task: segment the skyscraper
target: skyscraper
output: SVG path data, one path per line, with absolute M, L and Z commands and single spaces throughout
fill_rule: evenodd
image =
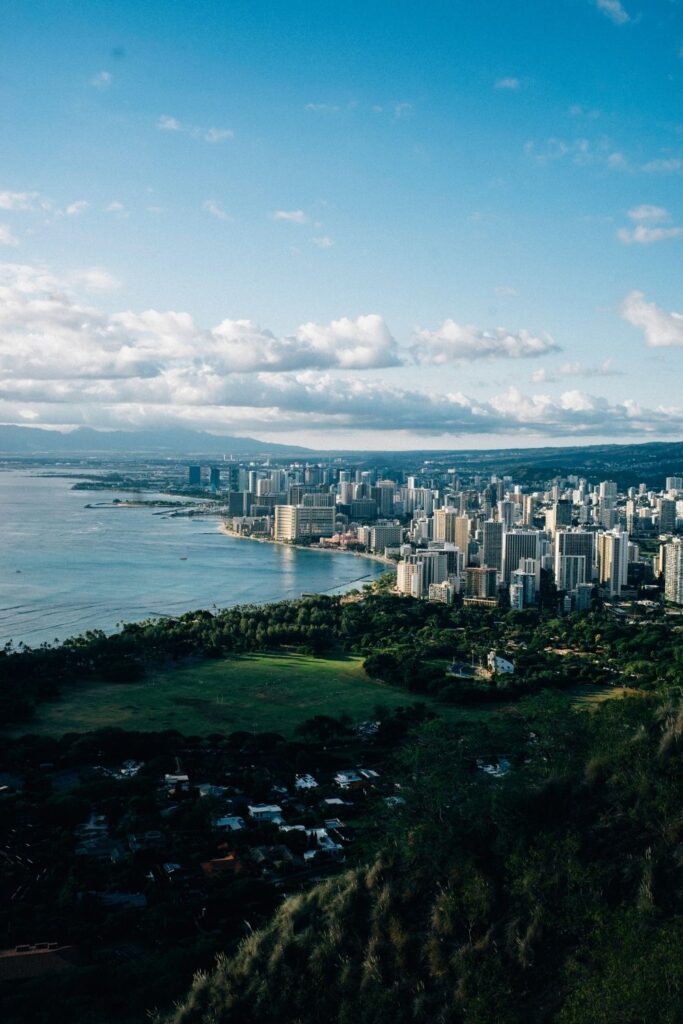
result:
M 482 601 L 491 604 L 495 603 L 497 598 L 497 573 L 494 568 L 480 567 L 467 567 L 463 573 L 463 594 L 465 603 Z
M 376 501 L 379 516 L 391 516 L 394 512 L 394 498 L 396 487 L 393 481 L 384 480 L 380 480 L 372 487 L 370 496 Z
M 483 523 L 483 535 L 482 566 L 486 566 L 490 568 L 494 568 L 500 573 L 502 573 L 503 565 L 503 545 L 504 523 L 492 520 L 488 520 Z
M 628 551 L 629 539 L 628 535 L 616 529 L 610 532 L 598 534 L 598 576 L 600 584 L 605 586 L 612 597 L 620 597 L 621 589 L 626 584 L 628 569 Z
M 511 606 L 518 609 L 532 606 L 535 602 L 536 590 L 536 578 L 534 573 L 529 573 L 519 570 L 515 570 L 511 575 L 510 597 L 511 601 Z
M 680 605 L 683 604 L 683 541 L 677 538 L 666 545 L 665 578 L 665 587 L 664 594 L 666 600 Z
M 576 530 L 564 530 L 557 533 L 555 537 L 554 560 L 554 570 L 557 587 L 561 590 L 572 591 L 581 583 L 592 583 L 593 567 L 595 556 L 595 534 L 586 531 Z M 583 570 L 584 574 L 582 580 L 576 577 L 581 572 L 580 563 L 570 560 L 583 557 Z
M 323 537 L 330 537 L 334 534 L 335 520 L 335 509 L 331 507 L 292 505 L 275 505 L 275 512 L 274 531 L 273 535 L 275 540 L 287 542 L 297 542 L 304 539 L 313 539 Z
M 532 495 L 523 495 L 523 523 L 526 527 L 532 525 L 536 509 L 536 498 Z
M 500 500 L 497 505 L 498 519 L 504 524 L 506 531 L 512 528 L 514 524 L 515 505 L 512 501 Z
M 469 516 L 461 515 L 456 518 L 455 525 L 455 536 L 454 540 L 455 544 L 463 554 L 465 563 L 467 565 L 469 558 L 470 526 Z
M 579 586 L 587 582 L 586 555 L 561 555 L 556 561 L 556 581 L 558 589 L 563 590 L 571 594 L 578 589 Z
M 661 498 L 659 502 L 659 534 L 669 534 L 675 532 L 676 526 L 676 501 L 668 498 Z
M 458 517 L 457 511 L 452 508 L 441 508 L 434 511 L 434 540 L 452 543 L 456 543 L 456 528 Z
M 540 560 L 540 536 L 538 531 L 513 530 L 503 534 L 503 576 L 504 582 L 509 583 L 513 572 L 518 570 L 520 559 L 531 559 L 535 561 Z

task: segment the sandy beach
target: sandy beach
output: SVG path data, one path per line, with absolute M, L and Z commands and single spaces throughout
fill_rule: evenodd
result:
M 358 552 L 343 548 L 286 543 L 269 538 L 245 535 L 231 529 L 223 521 L 219 526 L 219 531 L 228 536 L 264 544 L 270 544 L 299 550 L 333 554 L 342 554 L 359 558 L 372 560 L 380 563 L 395 571 L 396 567 L 396 562 L 381 555 L 365 552 Z

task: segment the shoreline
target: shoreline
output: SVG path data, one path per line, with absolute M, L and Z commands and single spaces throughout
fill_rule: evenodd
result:
M 256 537 L 239 533 L 229 528 L 224 522 L 220 522 L 218 530 L 225 535 L 242 540 L 247 540 L 264 544 L 269 544 L 283 548 L 304 551 L 311 551 L 332 554 L 341 554 L 371 560 L 395 569 L 396 563 L 382 555 L 365 552 L 352 551 L 344 548 L 337 548 L 287 543 L 264 537 Z

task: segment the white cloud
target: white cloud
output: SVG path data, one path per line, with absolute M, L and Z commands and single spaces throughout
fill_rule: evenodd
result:
M 576 377 L 589 378 L 618 376 L 623 374 L 623 371 L 614 367 L 611 359 L 607 359 L 599 365 L 587 366 L 577 361 L 562 364 L 559 371 L 560 375 L 567 377 Z
M 287 432 L 304 428 L 331 438 L 334 431 L 361 430 L 403 431 L 430 436 L 449 434 L 457 436 L 496 434 L 521 437 L 644 436 L 672 436 L 683 428 L 683 409 L 658 407 L 650 410 L 629 399 L 617 404 L 578 390 L 568 390 L 555 399 L 543 394 L 525 395 L 514 387 L 486 401 L 478 401 L 460 392 L 439 393 L 395 387 L 382 382 L 334 377 L 312 372 L 284 374 L 262 373 L 247 379 L 239 374 L 227 378 L 202 370 L 187 368 L 152 378 L 61 381 L 0 380 L 0 416 L 6 423 L 20 418 L 21 410 L 43 423 L 76 423 L 86 421 L 98 426 L 184 425 L 219 430 Z
M 494 289 L 495 294 L 500 297 L 512 297 L 518 295 L 517 291 L 514 287 L 502 285 L 503 286 L 496 286 Z
M 335 104 L 310 102 L 305 105 L 305 110 L 316 113 L 332 113 L 341 111 L 341 107 Z
M 609 140 L 604 138 L 593 140 L 583 137 L 572 139 L 566 139 L 558 137 L 550 137 L 541 144 L 529 140 L 524 147 L 525 154 L 541 165 L 546 165 L 562 160 L 569 160 L 578 166 L 588 166 L 594 164 L 605 163 L 611 167 L 622 166 L 622 158 L 620 154 L 613 153 Z
M 382 317 L 375 313 L 353 319 L 345 317 L 325 325 L 309 322 L 300 326 L 296 334 L 297 341 L 310 349 L 318 358 L 319 364 L 330 366 L 335 365 L 347 369 L 365 369 L 400 365 L 396 343 Z
M 668 211 L 665 208 L 649 204 L 642 204 L 627 211 L 630 219 L 636 222 L 648 221 L 651 222 L 660 222 L 669 219 Z
M 355 100 L 351 100 L 342 104 L 326 102 L 309 102 L 304 105 L 304 110 L 316 114 L 336 114 L 342 112 L 370 112 L 377 115 L 382 114 L 386 115 L 397 121 L 411 116 L 414 111 L 414 104 L 408 101 L 400 100 L 382 103 L 362 104 Z
M 499 90 L 503 90 L 516 91 L 520 89 L 521 83 L 519 79 L 515 77 L 504 77 L 497 80 L 494 87 Z
M 570 117 L 581 118 L 585 118 L 591 120 L 597 120 L 601 115 L 600 110 L 596 108 L 586 108 L 578 104 L 572 104 L 568 109 L 567 113 Z
M 90 203 L 83 199 L 72 202 L 63 208 L 57 207 L 54 202 L 36 191 L 0 191 L 0 210 L 38 212 L 58 218 L 77 215 L 89 208 Z
M 283 221 L 300 224 L 304 224 L 308 222 L 308 217 L 304 211 L 299 209 L 290 211 L 282 210 L 275 211 L 272 215 L 273 219 L 277 221 Z
M 0 373 L 24 367 L 24 377 L 76 378 L 82 365 L 86 377 L 110 376 L 112 365 L 128 367 L 132 378 L 140 365 L 145 377 L 176 373 L 190 368 L 215 375 L 335 368 L 352 369 L 393 366 L 400 363 L 395 340 L 381 317 L 374 315 L 340 319 L 325 325 L 309 322 L 300 326 L 293 336 L 279 337 L 247 320 L 226 319 L 210 330 L 198 328 L 189 314 L 182 312 L 147 310 L 142 312 L 124 311 L 108 315 L 78 302 L 71 293 L 70 285 L 93 291 L 110 291 L 119 284 L 114 277 L 100 267 L 72 273 L 67 280 L 59 280 L 44 271 L 17 264 L 0 264 Z
M 0 245 L 12 247 L 18 246 L 19 241 L 8 225 L 0 224 Z
M 504 434 L 508 436 L 669 436 L 683 430 L 683 408 L 642 408 L 632 398 L 613 404 L 581 390 L 567 390 L 554 399 L 543 393 L 525 394 L 514 388 L 482 401 L 454 389 L 441 392 L 398 386 L 359 371 L 401 364 L 398 347 L 382 317 L 375 314 L 320 323 L 305 322 L 291 336 L 280 337 L 248 320 L 225 320 L 211 329 L 199 328 L 187 312 L 150 310 L 107 313 L 74 297 L 71 287 L 106 284 L 106 272 L 94 267 L 61 280 L 44 269 L 15 264 L 0 265 L 0 421 L 70 424 L 85 422 L 101 427 L 183 424 L 217 430 L 285 432 L 306 429 L 332 437 L 334 431 L 365 430 L 402 431 L 425 435 Z M 481 340 L 515 359 L 535 352 L 538 347 L 527 333 L 485 332 L 467 328 L 464 350 L 481 349 Z M 630 297 L 629 317 L 652 317 L 653 311 L 638 294 Z M 658 344 L 683 344 L 683 315 L 659 313 L 654 306 L 656 317 L 678 317 L 679 338 Z M 566 374 L 584 372 L 578 364 L 565 364 Z M 454 349 L 463 351 L 462 337 L 457 337 Z M 448 360 L 452 357 L 453 339 L 449 338 Z M 595 375 L 612 370 L 604 364 Z M 544 349 L 549 339 L 536 339 Z
M 182 123 L 177 119 L 169 115 L 161 115 L 157 122 L 157 127 L 161 130 L 167 131 L 180 132 L 184 130 Z
M 679 237 L 683 234 L 683 228 L 673 226 L 671 227 L 653 227 L 643 224 L 638 224 L 634 229 L 620 228 L 617 233 L 618 238 L 625 244 L 650 244 Z
M 0 209 L 7 210 L 20 210 L 22 211 L 34 209 L 39 196 L 38 192 L 22 192 L 0 191 Z
M 94 87 L 101 90 L 108 88 L 112 83 L 113 77 L 111 73 L 105 70 L 99 72 L 90 80 L 90 84 Z
M 587 379 L 592 378 L 619 376 L 623 375 L 623 371 L 613 367 L 612 360 L 608 359 L 597 365 L 585 365 L 578 361 L 563 363 L 556 372 L 549 371 L 545 368 L 538 369 L 532 373 L 530 380 L 533 384 L 557 382 L 559 378 L 575 377 Z
M 113 291 L 120 287 L 120 282 L 115 276 L 105 269 L 100 267 L 92 267 L 74 273 L 70 275 L 75 284 L 80 286 L 87 291 L 92 292 L 103 293 Z
M 683 346 L 683 314 L 674 311 L 668 312 L 662 310 L 654 303 L 648 303 L 642 292 L 636 290 L 629 293 L 623 303 L 621 312 L 623 318 L 634 326 L 642 330 L 645 336 L 646 344 L 650 347 L 676 347 Z
M 627 23 L 631 20 L 630 16 L 624 8 L 620 0 L 595 0 L 597 8 L 613 21 L 615 24 L 622 25 Z
M 89 207 L 89 202 L 85 200 L 78 200 L 70 204 L 65 208 L 64 213 L 68 216 L 77 216 L 86 211 Z
M 683 168 L 683 161 L 678 158 L 663 158 L 652 160 L 644 164 L 641 169 L 646 173 L 663 174 L 680 172 Z
M 157 128 L 164 131 L 183 133 L 196 139 L 200 139 L 212 144 L 227 140 L 234 138 L 234 134 L 232 130 L 225 128 L 212 127 L 204 129 L 196 125 L 188 124 L 182 122 L 174 116 L 166 115 L 161 115 L 157 122 Z
M 538 337 L 523 329 L 517 332 L 511 332 L 503 328 L 485 330 L 469 325 L 461 325 L 448 318 L 435 332 L 423 329 L 416 331 L 412 353 L 416 363 L 442 365 L 452 362 L 502 358 L 509 359 L 532 358 L 559 351 L 559 346 L 548 336 Z
M 202 205 L 202 209 L 217 219 L 224 221 L 228 221 L 231 219 L 229 214 L 224 209 L 220 203 L 212 199 L 203 201 Z
M 125 208 L 124 204 L 119 201 L 111 201 L 105 208 L 105 212 L 114 213 L 125 213 Z
M 218 128 L 212 127 L 204 134 L 204 140 L 210 143 L 216 143 L 222 141 L 229 140 L 234 138 L 234 132 L 229 129 Z
M 334 245 L 334 241 L 330 237 L 326 236 L 320 236 L 312 238 L 312 243 L 317 247 L 321 249 L 331 249 Z
M 648 244 L 683 236 L 683 228 L 672 226 L 664 227 L 661 223 L 669 220 L 669 213 L 665 208 L 649 204 L 642 204 L 628 210 L 628 216 L 636 225 L 634 229 L 622 228 L 617 232 L 618 238 L 625 244 Z

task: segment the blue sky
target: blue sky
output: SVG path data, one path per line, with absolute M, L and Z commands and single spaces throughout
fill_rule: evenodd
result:
M 18 2 L 0 12 L 0 421 L 39 425 L 118 427 L 172 424 L 331 447 L 465 447 L 680 437 L 683 432 L 681 387 L 683 226 L 683 4 L 677 0 L 483 0 L 422 3 L 238 3 Z

